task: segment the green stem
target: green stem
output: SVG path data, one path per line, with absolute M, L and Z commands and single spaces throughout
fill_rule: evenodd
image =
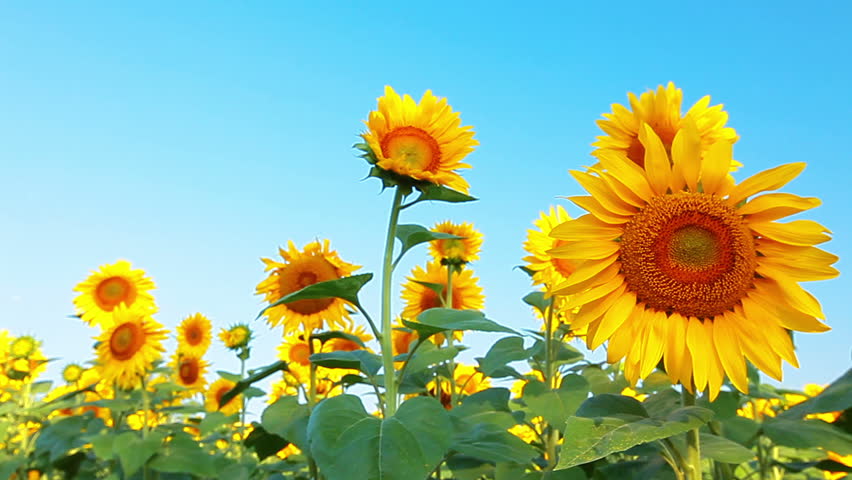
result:
M 142 435 L 143 439 L 147 438 L 149 431 L 149 418 L 150 400 L 147 389 L 147 381 L 146 383 L 147 372 L 144 372 L 141 381 L 142 394 L 143 412 L 143 426 Z M 149 474 L 148 465 L 147 467 L 147 460 L 142 467 L 143 479 L 148 480 Z
M 447 266 L 447 279 L 444 300 L 444 307 L 450 309 L 454 309 L 453 294 L 453 284 L 452 280 L 455 267 L 451 264 Z M 455 406 L 458 399 L 455 377 L 455 364 L 454 359 L 449 359 L 449 365 L 450 377 L 449 381 L 450 385 L 450 390 L 451 406 Z M 448 349 L 454 347 L 454 331 L 450 331 L 446 333 Z
M 699 428 L 695 428 L 687 432 L 687 453 L 686 464 L 684 468 L 687 480 L 701 480 L 702 476 L 700 451 L 699 432 Z M 695 406 L 695 395 L 691 393 L 684 387 L 682 387 L 682 399 L 684 407 Z
M 240 422 L 240 437 L 243 442 L 245 439 L 245 431 L 246 403 L 246 399 L 243 394 L 241 397 Z M 240 370 L 240 378 L 241 380 L 245 379 L 246 361 L 246 356 L 243 351 L 240 356 L 241 365 Z M 239 452 L 241 457 L 244 452 L 244 448 L 241 447 Z M 244 350 L 247 347 L 243 347 Z
M 382 330 L 381 343 L 385 384 L 385 401 L 387 406 L 386 411 L 388 417 L 394 416 L 397 408 L 397 388 L 394 370 L 392 343 L 391 304 L 391 290 L 393 267 L 393 253 L 400 209 L 404 195 L 400 188 L 397 187 L 393 201 L 388 225 L 383 264 L 382 277 Z
M 555 389 L 556 385 L 553 364 L 553 354 L 552 350 L 553 338 L 553 312 L 555 304 L 555 297 L 551 297 L 549 306 L 545 320 L 545 365 L 542 374 L 545 382 L 549 389 Z M 558 442 L 559 432 L 554 425 L 548 425 L 549 433 L 545 439 L 545 443 L 547 455 L 547 466 L 546 471 L 551 471 L 556 465 L 556 447 Z
M 398 377 L 398 383 L 401 385 L 404 379 L 404 375 L 409 364 L 415 353 L 420 346 L 423 342 L 418 338 L 418 339 L 412 348 L 408 351 L 408 356 L 404 362 L 402 367 L 400 370 Z

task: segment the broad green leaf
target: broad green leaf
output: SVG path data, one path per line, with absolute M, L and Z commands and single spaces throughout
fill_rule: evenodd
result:
M 175 473 L 187 473 L 201 477 L 218 477 L 218 473 L 214 461 L 215 457 L 212 457 L 199 446 L 188 442 L 181 442 L 179 443 L 171 442 L 167 444 L 165 451 L 157 455 L 149 464 L 150 468 L 158 472 Z
M 118 456 L 123 472 L 126 477 L 130 477 L 144 465 L 162 446 L 164 435 L 158 431 L 151 431 L 149 436 L 143 439 L 138 432 L 126 432 L 121 434 L 116 437 L 113 447 L 114 454 Z
M 831 384 L 822 392 L 818 395 L 790 408 L 778 416 L 785 418 L 801 418 L 809 414 L 842 411 L 852 408 L 852 369 L 849 369 L 838 379 Z
M 52 421 L 44 426 L 36 439 L 36 449 L 41 452 L 47 452 L 49 461 L 53 462 L 65 455 L 71 450 L 83 446 L 86 442 L 85 438 L 98 433 L 106 427 L 100 418 L 94 418 L 90 413 L 85 415 L 68 417 Z
M 338 351 L 322 353 L 317 353 L 310 356 L 310 361 L 316 365 L 328 368 L 332 368 L 353 369 L 361 371 L 371 377 L 375 376 L 382 367 L 382 362 L 381 357 L 365 350 L 355 350 L 353 351 Z
M 784 418 L 774 418 L 765 421 L 762 428 L 765 435 L 778 445 L 796 448 L 805 448 L 820 447 L 835 452 L 840 455 L 852 455 L 852 436 L 836 427 L 820 420 L 792 420 Z
M 752 419 L 738 416 L 721 420 L 723 436 L 739 444 L 751 447 L 757 437 L 760 430 L 760 425 Z
M 484 477 L 488 479 L 491 474 L 495 473 L 494 465 L 488 462 L 472 457 L 460 454 L 452 454 L 446 461 L 446 466 L 451 470 L 454 480 L 480 480 Z
M 464 330 L 490 332 L 502 332 L 518 335 L 515 331 L 486 318 L 483 313 L 473 310 L 460 310 L 440 308 L 435 308 L 424 311 L 418 316 L 416 321 L 402 320 L 405 326 L 417 332 L 422 341 L 435 334 L 450 330 Z
M 702 456 L 724 463 L 735 464 L 739 464 L 751 460 L 755 455 L 752 450 L 726 438 L 701 432 L 700 435 L 700 451 Z
M 220 407 L 228 403 L 229 401 L 248 389 L 253 384 L 270 376 L 279 371 L 287 371 L 287 362 L 282 361 L 278 361 L 274 363 L 256 370 L 249 376 L 244 379 L 237 381 L 235 387 L 224 394 L 220 399 L 219 403 Z
M 275 455 L 278 451 L 287 446 L 290 442 L 279 436 L 268 432 L 262 426 L 255 424 L 253 429 L 244 442 L 245 446 L 253 449 L 256 453 L 261 461 L 268 457 Z
M 610 417 L 623 414 L 649 418 L 649 414 L 640 402 L 634 398 L 621 395 L 607 394 L 598 394 L 584 401 L 576 411 L 577 416 L 590 418 L 597 417 Z
M 308 450 L 307 428 L 310 412 L 307 405 L 299 404 L 296 397 L 285 396 L 279 399 L 264 410 L 261 417 L 261 425 L 266 431 L 279 436 L 292 443 L 302 450 Z
M 540 312 L 542 316 L 546 316 L 546 309 L 550 308 L 551 303 L 551 299 L 546 297 L 545 292 L 539 291 L 535 291 L 524 296 L 522 300 L 527 304 L 535 308 Z
M 485 356 L 481 358 L 477 358 L 479 365 L 479 369 L 485 376 L 491 376 L 494 372 L 512 362 L 528 359 L 531 353 L 524 348 L 524 343 L 522 337 L 512 336 L 502 338 L 493 344 Z
M 457 347 L 447 347 L 439 348 L 431 342 L 424 342 L 417 350 L 411 358 L 407 368 L 406 375 L 420 371 L 432 365 L 444 362 L 454 358 L 458 355 L 461 349 Z
M 556 469 L 560 470 L 597 460 L 613 453 L 625 451 L 633 446 L 677 435 L 705 424 L 712 418 L 712 411 L 699 407 L 685 407 L 674 412 L 664 418 L 644 418 L 633 421 L 621 418 L 607 417 L 586 418 L 582 417 L 568 417 L 564 427 L 565 439 L 560 451 L 560 457 Z
M 9 456 L 4 454 L 0 454 L 0 478 L 7 479 L 11 479 L 15 471 L 22 465 L 26 463 L 27 459 L 19 456 Z
M 427 200 L 448 202 L 453 203 L 468 202 L 477 200 L 477 198 L 473 197 L 440 185 L 432 184 L 428 184 L 416 187 L 421 192 L 420 196 L 416 199 L 417 202 Z
M 677 480 L 671 468 L 659 455 L 647 459 L 631 460 L 609 464 L 595 465 L 595 480 Z M 579 467 L 573 467 L 572 469 L 579 469 Z
M 656 417 L 664 416 L 676 410 L 682 406 L 681 393 L 669 388 L 650 395 L 642 404 L 649 416 Z
M 576 363 L 584 358 L 583 354 L 573 346 L 569 344 L 554 338 L 552 342 L 553 361 L 556 365 Z M 544 348 L 545 342 L 537 339 L 530 349 L 533 359 L 541 365 L 546 361 L 545 349 Z
M 737 416 L 737 410 L 742 400 L 741 395 L 737 392 L 721 391 L 713 402 L 709 401 L 706 396 L 702 396 L 697 403 L 699 406 L 713 410 L 715 414 L 714 419 L 721 420 Z
M 496 425 L 506 431 L 517 423 L 512 415 L 512 411 L 507 404 L 511 394 L 507 388 L 490 388 L 463 398 L 461 404 L 450 411 L 450 415 L 455 422 L 465 422 L 470 426 L 480 423 L 486 423 Z
M 360 305 L 358 298 L 358 293 L 363 286 L 372 279 L 373 273 L 364 273 L 327 281 L 315 283 L 285 296 L 262 309 L 257 318 L 259 318 L 269 309 L 282 304 L 290 303 L 301 300 L 335 298 L 340 298 L 355 305 Z
M 529 445 L 519 438 L 509 433 L 505 429 L 491 423 L 479 423 L 462 432 L 458 432 L 454 437 L 451 448 L 463 454 L 484 460 L 495 462 L 505 462 L 528 463 L 539 454 L 538 450 Z
M 199 433 L 203 438 L 212 433 L 220 427 L 232 421 L 234 416 L 228 416 L 218 410 L 214 412 L 208 412 L 198 425 Z
M 399 256 L 400 258 L 410 249 L 419 244 L 429 242 L 434 240 L 455 239 L 462 239 L 463 237 L 441 232 L 433 232 L 420 225 L 412 224 L 397 225 L 396 237 L 402 244 Z
M 581 375 L 570 374 L 563 377 L 560 387 L 552 391 L 542 382 L 533 379 L 524 386 L 523 397 L 533 416 L 541 416 L 550 424 L 556 426 L 562 426 L 568 417 L 573 416 L 588 397 L 589 389 L 588 383 Z
M 323 344 L 332 339 L 342 339 L 351 341 L 363 348 L 366 348 L 366 346 L 362 340 L 357 336 L 353 334 L 341 331 L 325 331 L 327 332 L 316 333 L 311 335 L 311 338 L 318 340 Z
M 351 395 L 342 395 L 321 401 L 311 415 L 308 426 L 310 449 L 318 465 L 328 480 L 405 480 L 425 478 L 444 457 L 450 445 L 452 426 L 446 411 L 435 399 L 424 397 L 415 397 L 404 402 L 393 417 L 382 419 L 369 415 L 358 397 Z
M 585 366 L 582 370 L 582 374 L 589 382 L 592 393 L 596 395 L 601 394 L 619 394 L 625 387 L 629 386 L 627 380 L 622 377 L 617 378 L 614 382 L 598 365 Z

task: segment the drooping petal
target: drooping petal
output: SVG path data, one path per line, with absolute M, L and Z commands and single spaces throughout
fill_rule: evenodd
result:
M 772 221 L 810 209 L 818 206 L 822 203 L 818 198 L 810 197 L 800 197 L 796 195 L 784 193 L 769 193 L 754 198 L 743 206 L 739 208 L 738 212 L 743 215 L 747 215 L 750 222 L 760 223 Z
M 723 315 L 714 317 L 713 326 L 714 342 L 719 358 L 734 386 L 740 391 L 747 394 L 748 392 L 748 385 L 747 372 L 742 351 L 737 337 L 737 333 L 731 325 L 732 319 L 729 312 L 725 312 Z
M 666 149 L 662 142 L 650 125 L 644 124 L 639 132 L 639 139 L 645 149 L 645 170 L 648 181 L 654 192 L 661 195 L 666 193 L 669 188 L 671 181 L 671 170 L 670 163 Z
M 779 166 L 764 171 L 754 175 L 738 184 L 731 192 L 728 199 L 729 205 L 735 205 L 748 197 L 760 192 L 770 190 L 776 190 L 782 187 L 801 173 L 807 164 L 803 162 L 798 162 Z
M 720 140 L 711 146 L 705 155 L 702 163 L 701 182 L 705 193 L 719 195 L 725 183 L 730 167 L 732 156 L 732 144 L 724 140 Z
M 750 228 L 759 234 L 770 239 L 783 243 L 796 246 L 810 246 L 822 243 L 831 240 L 830 231 L 815 221 L 807 220 L 796 220 L 786 223 L 767 222 L 761 223 L 749 223 Z
M 632 292 L 628 292 L 616 300 L 604 314 L 597 331 L 594 337 L 587 338 L 587 343 L 590 349 L 595 349 L 611 336 L 614 331 L 619 328 L 633 311 L 636 305 L 636 295 Z

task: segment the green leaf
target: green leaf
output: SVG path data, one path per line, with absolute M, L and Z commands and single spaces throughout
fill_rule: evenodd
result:
M 130 477 L 137 471 L 161 448 L 164 435 L 157 431 L 152 431 L 147 438 L 141 438 L 137 432 L 126 432 L 116 436 L 113 448 L 114 452 L 118 457 L 125 476 Z
M 373 278 L 373 273 L 364 273 L 327 281 L 315 283 L 285 296 L 262 309 L 256 318 L 259 318 L 269 309 L 279 305 L 294 302 L 301 300 L 335 298 L 340 298 L 355 305 L 360 305 L 358 298 L 358 293 L 363 286 Z
M 593 365 L 582 368 L 582 374 L 590 383 L 592 393 L 596 395 L 608 393 L 611 394 L 619 394 L 623 389 L 629 385 L 626 379 L 620 377 L 614 381 L 598 366 Z
M 457 347 L 447 347 L 439 348 L 431 342 L 424 342 L 417 350 L 410 359 L 406 375 L 420 371 L 432 365 L 444 362 L 454 358 L 458 355 L 461 350 Z
M 607 394 L 600 394 L 594 396 L 583 402 L 576 412 L 577 416 L 590 418 L 597 417 L 610 417 L 620 415 L 633 415 L 641 417 L 650 417 L 646 410 L 640 402 L 634 398 L 621 395 Z
M 503 462 L 528 463 L 539 454 L 538 450 L 511 434 L 499 426 L 488 423 L 481 423 L 473 425 L 470 429 L 455 435 L 451 448 L 466 455 L 493 462 Z
M 524 296 L 522 300 L 527 304 L 535 308 L 540 312 L 542 316 L 546 316 L 546 309 L 550 308 L 551 302 L 552 302 L 551 298 L 546 298 L 545 292 L 539 291 L 535 291 Z
M 420 196 L 416 199 L 417 202 L 426 200 L 447 202 L 452 203 L 468 202 L 477 200 L 477 198 L 459 192 L 446 187 L 430 183 L 425 185 L 415 187 L 421 192 Z
M 738 416 L 721 420 L 722 430 L 722 434 L 727 438 L 735 442 L 748 447 L 752 446 L 760 430 L 760 425 L 752 419 Z
M 779 415 L 782 418 L 801 418 L 809 414 L 842 411 L 852 408 L 852 369 L 849 369 L 838 379 L 831 384 L 822 392 L 818 395 L 792 407 Z
M 412 224 L 397 225 L 396 238 L 399 239 L 402 245 L 399 255 L 400 258 L 410 249 L 419 244 L 429 242 L 434 240 L 455 239 L 461 239 L 466 238 L 442 232 L 433 232 L 420 225 Z
M 278 361 L 255 371 L 249 376 L 244 379 L 237 381 L 236 386 L 227 392 L 220 398 L 219 405 L 220 407 L 226 404 L 241 393 L 245 391 L 253 384 L 270 376 L 279 371 L 287 371 L 287 362 L 282 361 Z
M 481 423 L 493 424 L 507 430 L 517 423 L 508 404 L 511 393 L 505 388 L 490 388 L 464 397 L 461 404 L 450 411 L 450 416 L 456 423 L 465 422 L 470 426 Z
M 464 330 L 490 332 L 501 332 L 520 335 L 515 331 L 486 318 L 483 313 L 473 310 L 460 310 L 440 308 L 432 308 L 421 313 L 415 321 L 402 320 L 405 326 L 417 332 L 420 339 L 424 340 L 430 336 L 450 330 Z
M 702 396 L 697 403 L 700 406 L 713 410 L 715 414 L 714 419 L 719 420 L 730 418 L 737 416 L 737 410 L 741 402 L 741 395 L 737 392 L 730 392 L 722 391 L 713 402 L 709 401 L 706 396 Z
M 18 468 L 26 463 L 28 459 L 17 456 L 13 457 L 6 455 L 0 455 L 0 478 L 9 480 Z
M 261 417 L 261 425 L 266 431 L 279 436 L 292 443 L 302 450 L 308 450 L 307 428 L 310 412 L 307 405 L 299 404 L 296 397 L 282 397 L 266 408 Z
M 382 367 L 382 359 L 377 355 L 365 350 L 355 350 L 353 351 L 338 351 L 322 353 L 317 353 L 310 356 L 310 361 L 316 365 L 328 368 L 334 368 L 353 369 L 361 371 L 371 377 L 375 376 Z
M 450 435 L 452 427 L 447 412 L 434 398 L 416 397 L 404 402 L 393 417 L 381 419 L 372 416 L 367 413 L 358 397 L 351 395 L 342 395 L 321 401 L 311 416 L 308 426 L 310 449 L 318 465 L 328 480 L 404 480 L 425 478 L 443 458 L 452 441 Z
M 700 451 L 703 456 L 720 462 L 732 464 L 739 464 L 751 460 L 755 455 L 752 450 L 726 438 L 701 432 L 700 435 Z
M 100 418 L 94 418 L 90 412 L 88 415 L 67 417 L 51 422 L 44 426 L 36 440 L 36 449 L 41 452 L 47 452 L 49 461 L 53 462 L 65 455 L 71 450 L 83 446 L 86 442 L 85 438 L 98 433 L 106 427 Z
M 534 416 L 541 416 L 552 425 L 563 425 L 567 418 L 575 414 L 580 406 L 586 401 L 589 393 L 589 384 L 581 375 L 570 374 L 563 377 L 560 387 L 555 390 L 551 390 L 542 382 L 533 379 L 525 385 L 523 392 L 523 398 Z
M 232 416 L 227 416 L 223 413 L 219 411 L 207 413 L 198 426 L 201 437 L 205 437 L 232 420 Z
M 657 417 L 664 416 L 680 408 L 682 404 L 681 393 L 669 387 L 668 389 L 660 391 L 651 395 L 642 403 L 649 416 L 653 416 Z
M 181 442 L 177 443 L 173 441 L 167 444 L 167 450 L 150 461 L 150 468 L 159 472 L 174 473 L 187 473 L 201 477 L 218 477 L 218 473 L 214 461 L 215 458 L 206 453 L 201 447 L 194 443 L 186 442 Z
M 502 338 L 493 344 L 489 350 L 483 358 L 477 358 L 479 365 L 479 369 L 485 376 L 491 376 L 494 372 L 512 362 L 528 359 L 531 353 L 524 348 L 524 340 L 520 337 L 513 336 Z
M 583 417 L 568 417 L 563 430 L 565 432 L 564 443 L 561 448 L 559 461 L 556 469 L 560 470 L 590 462 L 614 453 L 624 451 L 634 446 L 680 434 L 704 424 L 712 418 L 712 411 L 699 407 L 685 407 L 674 412 L 664 418 L 643 418 L 633 421 L 622 418 L 606 417 L 587 418 Z
M 252 431 L 245 440 L 244 444 L 255 451 L 261 461 L 266 458 L 276 454 L 280 450 L 288 445 L 288 441 L 278 435 L 267 432 L 262 426 L 255 424 Z
M 852 455 L 852 436 L 836 427 L 821 420 L 793 420 L 782 418 L 767 419 L 763 425 L 763 431 L 772 441 L 778 445 L 796 448 L 805 448 L 820 447 L 837 453 L 841 455 Z
M 311 335 L 311 339 L 319 340 L 323 344 L 332 339 L 342 339 L 351 341 L 363 348 L 367 348 L 365 344 L 358 336 L 345 332 L 341 331 L 328 331 L 326 332 L 317 333 Z

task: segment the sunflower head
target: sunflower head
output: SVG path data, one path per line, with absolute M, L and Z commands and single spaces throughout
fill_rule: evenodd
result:
M 77 285 L 73 291 L 81 292 L 74 300 L 78 315 L 90 325 L 97 324 L 104 328 L 109 328 L 113 324 L 112 315 L 113 311 L 121 304 L 152 314 L 156 312 L 153 296 L 148 292 L 156 287 L 153 282 L 142 269 L 132 269 L 130 263 L 121 259 L 113 264 L 103 265 L 97 271 L 93 271 L 87 279 Z
M 209 364 L 205 361 L 192 350 L 183 350 L 179 349 L 175 354 L 172 360 L 171 366 L 175 383 L 187 389 L 186 393 L 190 394 L 203 391 L 206 384 L 205 374 Z
M 85 370 L 81 365 L 74 363 L 66 365 L 62 372 L 62 377 L 65 382 L 70 384 L 72 383 L 76 383 L 81 380 L 82 377 Z
M 406 353 L 408 353 L 417 340 L 418 336 L 417 332 L 406 327 L 405 328 L 399 319 L 392 332 L 392 347 L 394 356 L 400 355 Z
M 286 335 L 278 348 L 278 356 L 280 360 L 293 364 L 300 365 L 306 367 L 310 367 L 310 356 L 314 350 L 303 334 Z
M 162 344 L 168 333 L 163 326 L 154 320 L 146 310 L 137 308 L 130 308 L 121 303 L 113 311 L 114 323 L 97 338 L 97 346 L 98 362 L 107 383 L 116 382 L 122 389 L 132 389 L 137 387 L 142 379 L 152 367 L 152 363 L 160 358 L 164 348 Z
M 197 313 L 196 314 L 186 317 L 178 327 L 177 332 L 178 348 L 185 351 L 195 353 L 197 357 L 203 356 L 206 352 L 210 345 L 212 337 L 212 329 L 211 322 L 203 314 Z
M 576 202 L 590 214 L 560 224 L 551 231 L 551 236 L 566 243 L 550 250 L 552 256 L 578 262 L 575 270 L 553 293 L 572 296 L 570 303 L 580 307 L 572 323 L 575 328 L 588 327 L 587 344 L 593 349 L 608 340 L 608 361 L 625 360 L 625 376 L 634 383 L 650 374 L 662 359 L 669 378 L 689 389 L 708 390 L 711 400 L 716 397 L 726 375 L 738 390 L 747 392 L 746 359 L 775 379 L 781 380 L 781 359 L 798 366 L 789 331 L 822 332 L 829 328 L 820 321 L 825 317 L 817 300 L 799 286 L 798 282 L 833 278 L 839 273 L 831 266 L 838 258 L 813 246 L 829 240 L 829 231 L 816 222 L 802 219 L 780 224 L 776 220 L 818 206 L 820 200 L 783 193 L 756 194 L 779 189 L 803 171 L 804 163 L 784 165 L 762 172 L 736 185 L 729 172 L 732 161 L 732 142 L 722 138 L 703 152 L 700 131 L 687 124 L 675 133 L 669 154 L 663 141 L 648 124 L 638 134 L 644 149 L 644 168 L 621 152 L 599 154 L 600 168 L 572 174 L 591 195 Z
M 361 135 L 366 143 L 362 148 L 367 152 L 365 158 L 374 165 L 371 175 L 382 178 L 386 185 L 404 185 L 408 188 L 429 184 L 445 186 L 466 194 L 470 185 L 456 171 L 471 166 L 461 161 L 478 145 L 471 126 L 462 127 L 459 113 L 452 110 L 445 98 L 435 97 L 430 91 L 426 91 L 418 104 L 407 94 L 401 97 L 389 86 L 385 86 L 385 96 L 378 98 L 378 109 L 370 113 L 366 124 L 369 130 Z
M 24 359 L 28 358 L 38 350 L 39 342 L 34 337 L 26 335 L 28 336 L 21 336 L 14 339 L 9 346 L 9 352 L 13 358 L 17 358 Z
M 566 242 L 550 237 L 550 233 L 555 226 L 570 220 L 570 216 L 561 205 L 555 207 L 551 206 L 548 212 L 540 212 L 540 218 L 534 222 L 536 229 L 527 230 L 527 239 L 522 247 L 530 254 L 522 259 L 527 262 L 526 267 L 532 274 L 533 283 L 537 285 L 543 285 L 546 291 L 550 291 L 552 287 L 563 282 L 576 269 L 576 262 L 570 259 L 555 258 L 547 252 L 562 245 Z
M 465 222 L 457 224 L 450 221 L 444 221 L 435 225 L 431 230 L 435 232 L 445 233 L 461 237 L 457 239 L 440 239 L 429 242 L 429 251 L 433 259 L 447 265 L 462 265 L 479 259 L 479 253 L 481 249 L 483 238 L 482 234 L 475 229 L 472 223 Z
M 220 406 L 220 401 L 225 394 L 236 386 L 236 383 L 226 379 L 220 378 L 211 384 L 207 390 L 205 398 L 205 409 L 211 412 L 220 411 L 226 415 L 233 415 L 240 411 L 242 403 L 242 394 L 238 395 L 230 400 L 225 404 Z
M 310 242 L 301 250 L 297 249 L 291 240 L 288 250 L 278 249 L 283 261 L 263 258 L 269 276 L 257 285 L 255 294 L 264 295 L 264 300 L 271 304 L 287 295 L 319 282 L 334 280 L 350 275 L 360 267 L 343 261 L 336 252 L 330 249 L 329 240 Z M 322 299 L 307 299 L 279 305 L 267 309 L 264 313 L 271 326 L 284 325 L 284 335 L 296 331 L 322 329 L 326 322 L 331 326 L 344 326 L 351 322 L 346 306 L 348 303 L 338 298 L 324 298 Z
M 345 338 L 332 338 L 325 344 L 325 348 L 331 351 L 352 351 L 365 349 L 358 342 Z M 343 332 L 358 338 L 363 344 L 373 339 L 373 336 L 367 333 L 365 328 L 362 324 L 355 328 L 346 330 Z
M 624 155 L 639 166 L 644 166 L 646 149 L 644 143 L 639 138 L 643 125 L 648 125 L 660 140 L 667 152 L 671 152 L 675 137 L 687 122 L 693 124 L 699 136 L 698 152 L 702 157 L 713 144 L 720 140 L 732 143 L 736 142 L 738 138 L 734 129 L 725 126 L 728 116 L 721 105 L 709 106 L 710 97 L 706 96 L 699 100 L 684 115 L 681 111 L 683 92 L 670 81 L 665 87 L 661 85 L 655 90 L 648 91 L 637 97 L 632 93 L 628 93 L 630 109 L 618 104 L 613 104 L 611 114 L 603 114 L 604 119 L 597 122 L 606 135 L 597 137 L 594 154 L 616 153 Z
M 226 348 L 236 351 L 247 347 L 252 338 L 252 332 L 248 325 L 243 323 L 232 325 L 227 329 L 221 329 L 218 336 Z
M 429 262 L 425 269 L 415 265 L 411 275 L 403 286 L 402 296 L 405 306 L 402 314 L 403 318 L 414 319 L 421 313 L 429 309 L 443 307 L 445 303 L 443 295 L 446 291 L 447 279 L 447 269 L 438 262 Z M 469 310 L 480 310 L 484 308 L 484 297 L 482 288 L 478 284 L 478 280 L 470 269 L 452 272 L 452 301 L 448 308 Z M 436 286 L 442 291 L 441 295 L 432 287 Z

